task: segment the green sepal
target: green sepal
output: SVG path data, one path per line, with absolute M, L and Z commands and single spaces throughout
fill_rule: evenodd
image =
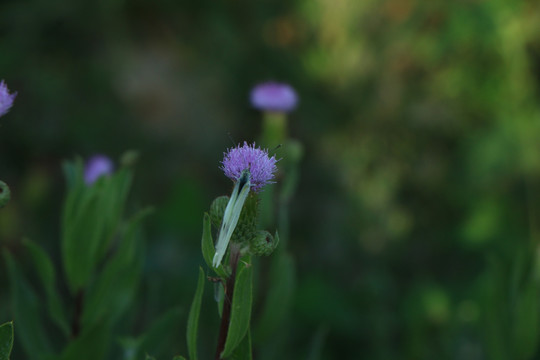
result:
M 13 345 L 14 334 L 13 329 L 13 322 L 8 322 L 0 325 L 0 360 L 9 360 Z
M 249 328 L 252 304 L 252 280 L 253 268 L 251 264 L 251 260 L 248 255 L 245 259 L 240 261 L 235 285 L 231 308 L 231 315 L 227 338 L 225 344 L 221 357 L 226 358 L 230 356 L 235 349 L 241 342 L 245 336 Z
M 276 230 L 275 236 L 272 236 L 268 231 L 262 230 L 258 230 L 254 235 L 249 242 L 249 246 L 250 254 L 257 256 L 267 256 L 273 253 L 279 243 L 279 236 Z
M 221 225 L 225 211 L 225 209 L 229 201 L 229 196 L 222 196 L 215 198 L 210 207 L 210 211 L 209 212 L 212 224 L 216 229 L 220 229 Z
M 205 274 L 202 268 L 200 266 L 197 287 L 188 317 L 187 328 L 187 344 L 190 360 L 197 360 L 197 339 L 198 325 L 201 305 L 205 282 L 206 281 Z
M 250 240 L 254 237 L 257 231 L 258 209 L 258 198 L 254 193 L 250 193 L 245 202 L 243 207 L 235 230 L 231 238 L 231 241 L 238 244 L 248 244 Z

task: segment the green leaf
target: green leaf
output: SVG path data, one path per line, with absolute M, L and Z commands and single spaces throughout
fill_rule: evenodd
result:
M 513 347 L 516 359 L 531 359 L 536 352 L 538 345 L 539 325 L 539 312 L 538 305 L 540 301 L 537 284 L 532 281 L 517 297 L 514 309 L 514 342 Z
M 51 318 L 60 329 L 65 337 L 69 336 L 69 325 L 65 311 L 65 307 L 62 303 L 61 299 L 56 290 L 55 281 L 55 269 L 49 257 L 41 247 L 35 243 L 27 239 L 26 238 L 23 242 L 30 253 L 36 270 L 39 276 L 47 298 L 48 312 Z
M 182 356 L 176 356 L 172 359 L 175 360 L 186 360 L 186 358 Z
M 11 254 L 5 251 L 4 255 L 7 265 L 10 283 L 12 304 L 14 312 L 14 319 L 17 324 L 18 337 L 26 353 L 31 357 L 39 360 L 44 359 L 52 353 L 52 348 L 41 322 L 41 316 L 43 313 L 40 300 L 21 274 Z
M 242 341 L 236 348 L 233 352 L 230 358 L 233 360 L 252 360 L 252 352 L 251 335 L 249 329 L 248 329 L 247 333 L 244 337 Z
M 0 360 L 9 360 L 11 352 L 13 345 L 13 340 L 14 336 L 13 331 L 13 322 L 8 322 L 0 325 Z
M 105 218 L 101 212 L 99 199 L 98 195 L 104 183 L 99 181 L 91 187 L 87 187 L 80 181 L 70 190 L 64 206 L 64 212 L 62 228 L 62 257 L 70 291 L 74 294 L 86 285 L 93 272 L 97 262 L 96 254 L 99 247 L 99 243 L 103 235 Z
M 179 322 L 181 311 L 179 308 L 175 308 L 168 311 L 153 322 L 150 328 L 138 337 L 136 339 L 130 338 L 121 340 L 124 349 L 124 353 L 130 355 L 126 355 L 125 360 L 131 360 L 138 359 L 143 356 L 144 353 L 150 353 L 154 354 L 158 352 L 160 347 L 162 347 L 165 341 L 164 338 L 178 332 L 174 329 Z
M 63 360 L 88 360 L 105 359 L 112 338 L 110 322 L 105 321 L 84 331 L 75 339 L 68 344 L 65 348 L 60 359 Z
M 110 177 L 101 177 L 93 184 L 89 186 L 83 180 L 83 167 L 81 159 L 72 164 L 66 163 L 64 167 L 69 186 L 63 209 L 62 224 L 62 254 L 65 271 L 71 293 L 74 294 L 87 285 L 92 276 L 97 264 L 101 262 L 107 254 L 112 240 L 118 228 L 131 183 L 132 175 L 130 170 L 123 168 Z
M 240 343 L 246 334 L 248 330 L 250 322 L 252 303 L 252 266 L 249 264 L 250 260 L 248 256 L 247 264 L 243 261 L 240 262 L 232 301 L 231 316 L 227 339 L 226 340 L 224 349 L 221 355 L 223 359 L 230 356 L 232 352 Z
M 280 325 L 285 319 L 291 307 L 295 283 L 295 274 L 294 261 L 292 257 L 284 251 L 280 251 L 272 258 L 269 282 L 269 287 L 264 307 L 255 331 L 255 342 L 260 343 L 264 341 L 276 331 L 278 330 Z
M 212 261 L 215 251 L 215 249 L 211 233 L 211 222 L 209 214 L 205 212 L 203 220 L 203 232 L 201 246 L 204 259 L 208 267 L 212 268 Z
M 187 343 L 190 360 L 197 360 L 197 335 L 199 318 L 201 305 L 205 282 L 205 275 L 203 269 L 199 267 L 199 274 L 197 287 L 193 301 L 190 310 L 188 318 L 187 327 Z
M 227 273 L 224 269 L 223 265 L 219 265 L 219 267 L 215 269 L 212 265 L 212 261 L 215 253 L 215 249 L 211 233 L 211 220 L 209 214 L 205 212 L 203 222 L 203 232 L 201 246 L 204 259 L 206 263 L 209 268 L 214 270 L 218 275 L 224 279 L 228 277 Z
M 90 287 L 87 296 L 86 305 L 83 313 L 82 320 L 83 327 L 89 326 L 100 321 L 105 317 L 113 321 L 122 315 L 133 300 L 142 267 L 143 260 L 142 241 L 138 235 L 139 226 L 142 219 L 152 212 L 152 208 L 147 208 L 138 212 L 128 223 L 121 239 L 121 242 L 113 258 L 108 261 L 104 269 L 100 274 L 94 285 Z

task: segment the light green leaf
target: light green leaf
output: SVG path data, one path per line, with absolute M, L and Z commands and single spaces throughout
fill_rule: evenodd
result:
M 242 341 L 236 348 L 233 352 L 231 356 L 231 360 L 252 360 L 252 351 L 251 336 L 249 328 L 247 332 Z
M 0 360 L 9 360 L 11 352 L 13 345 L 13 337 L 14 339 L 13 330 L 13 322 L 8 322 L 0 325 Z
M 175 360 L 186 360 L 186 358 L 182 356 L 176 356 L 172 359 Z
M 253 270 L 248 256 L 247 263 L 241 261 L 239 267 L 232 301 L 231 318 L 228 333 L 224 349 L 221 355 L 223 359 L 230 356 L 233 351 L 240 343 L 246 334 L 248 330 L 250 322 L 252 303 L 252 276 Z
M 215 249 L 211 233 L 211 220 L 209 214 L 205 212 L 203 222 L 203 232 L 201 246 L 204 259 L 208 267 L 214 270 L 218 275 L 224 279 L 228 276 L 222 264 L 217 268 L 212 267 L 212 260 L 215 253 Z
M 55 269 L 49 257 L 41 247 L 35 243 L 27 239 L 26 238 L 23 242 L 27 248 L 33 260 L 34 265 L 40 279 L 47 298 L 48 312 L 51 318 L 60 329 L 65 336 L 69 337 L 69 325 L 65 311 L 65 307 L 62 303 L 61 299 L 56 289 L 55 281 Z
M 197 335 L 199 318 L 201 305 L 205 282 L 205 275 L 203 269 L 199 267 L 199 274 L 197 287 L 193 301 L 190 310 L 188 318 L 187 327 L 187 343 L 190 360 L 197 360 Z

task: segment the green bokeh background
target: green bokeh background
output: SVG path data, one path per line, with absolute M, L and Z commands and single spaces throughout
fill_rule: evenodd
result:
M 184 326 L 199 270 L 202 215 L 215 197 L 230 192 L 231 184 L 218 168 L 224 150 L 235 142 L 255 140 L 260 133 L 261 115 L 249 106 L 249 89 L 262 80 L 290 82 L 300 96 L 299 108 L 290 115 L 290 135 L 305 144 L 299 188 L 292 202 L 290 249 L 296 260 L 298 278 L 293 311 L 284 333 L 280 359 L 488 359 L 490 352 L 483 318 L 498 316 L 487 312 L 480 299 L 489 256 L 510 253 L 520 244 L 540 239 L 540 155 L 540 3 L 533 1 L 304 0 L 274 1 L 103 0 L 93 1 L 43 0 L 0 0 L 0 76 L 18 95 L 12 111 L 0 119 L 0 177 L 12 187 L 12 201 L 0 213 L 0 243 L 24 263 L 21 239 L 30 236 L 59 261 L 59 219 L 64 190 L 61 163 L 64 159 L 101 153 L 117 158 L 127 149 L 141 151 L 131 201 L 133 209 L 149 203 L 158 209 L 146 225 L 147 251 L 144 282 L 132 314 L 138 320 L 131 326 L 136 334 L 167 309 L 179 306 L 183 314 L 177 329 L 155 354 L 163 358 L 186 352 Z M 212 354 L 216 324 L 214 307 L 202 314 L 203 354 Z M 4 264 L 0 269 L 0 322 L 12 319 Z M 16 345 L 13 358 L 24 359 L 22 350 Z

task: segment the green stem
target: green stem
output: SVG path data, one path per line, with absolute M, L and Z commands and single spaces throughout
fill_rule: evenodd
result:
M 76 338 L 79 336 L 81 329 L 81 319 L 83 310 L 84 300 L 84 292 L 83 290 L 79 290 L 76 295 L 75 300 L 75 310 L 72 325 L 72 329 L 71 334 L 72 338 Z

